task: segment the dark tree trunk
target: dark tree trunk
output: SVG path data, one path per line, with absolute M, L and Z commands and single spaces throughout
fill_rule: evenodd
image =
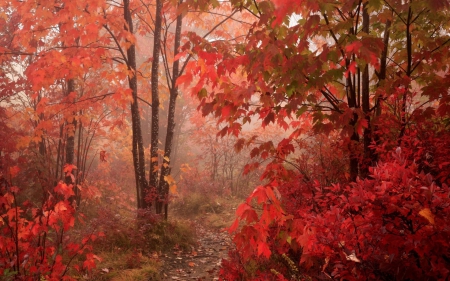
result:
M 384 46 L 381 54 L 380 65 L 380 70 L 378 74 L 378 81 L 376 86 L 379 87 L 383 83 L 386 78 L 387 60 L 388 53 L 388 49 L 390 34 L 391 21 L 387 19 L 385 26 L 384 36 L 383 41 Z M 377 95 L 376 99 L 375 110 L 375 116 L 376 120 L 379 116 L 381 116 L 382 111 L 381 104 L 383 97 Z M 374 140 L 377 146 L 380 145 L 380 138 L 378 132 L 377 134 L 378 128 L 377 119 L 374 124 L 373 129 Z M 378 154 L 374 152 L 373 158 L 375 164 L 378 160 Z
M 80 119 L 78 127 L 77 153 L 77 169 L 75 185 L 78 185 L 82 183 L 82 177 L 84 177 L 84 174 L 80 171 L 82 171 L 82 159 L 83 161 L 82 154 L 81 146 L 82 140 L 82 135 L 83 131 L 82 126 L 82 122 Z M 81 195 L 77 187 L 75 195 L 77 202 L 81 202 Z M 80 109 L 79 115 L 81 116 L 82 115 L 82 111 Z
M 364 178 L 368 176 L 369 172 L 369 168 L 372 164 L 373 158 L 373 153 L 370 147 L 372 136 L 371 127 L 370 120 L 371 122 L 370 113 L 370 101 L 369 97 L 370 93 L 369 84 L 369 68 L 367 64 L 363 70 L 362 77 L 361 85 L 362 101 L 362 107 L 368 127 L 364 129 L 363 140 L 364 152 L 364 156 L 361 165 L 361 176 Z M 363 9 L 363 16 L 362 31 L 368 34 L 369 32 L 369 15 L 367 9 L 367 2 Z
M 75 135 L 77 127 L 76 114 L 77 113 L 73 112 L 72 120 L 67 122 L 67 132 L 66 149 L 65 164 L 69 165 L 73 165 L 75 162 Z M 68 185 L 72 185 L 73 190 L 76 195 L 72 197 L 68 199 L 72 202 L 76 199 L 77 195 L 79 192 L 73 177 L 77 174 L 72 169 L 71 175 L 65 175 L 65 183 Z M 69 79 L 67 85 L 67 97 L 70 93 L 75 92 L 75 83 L 74 79 Z
M 351 181 L 355 181 L 358 175 L 358 167 L 359 163 L 358 156 L 358 150 L 359 136 L 356 130 L 356 126 L 358 119 L 358 114 L 354 113 L 351 122 L 350 120 L 350 125 L 354 128 L 352 134 L 350 138 L 350 142 L 348 147 L 349 151 L 350 179 Z M 356 84 L 354 80 L 352 81 L 351 75 L 348 75 L 347 82 L 347 96 L 349 107 L 356 109 L 358 106 L 357 97 Z M 349 64 L 349 60 L 347 60 L 347 67 Z
M 159 120 L 159 92 L 158 88 L 159 78 L 159 59 L 161 48 L 162 11 L 162 0 L 156 0 L 156 9 L 154 33 L 153 57 L 152 66 L 151 82 L 152 104 L 151 146 L 150 153 L 150 163 L 149 182 L 150 188 L 153 192 L 158 187 L 157 194 L 158 194 L 156 202 L 156 213 L 160 214 L 162 212 L 163 202 L 163 192 L 158 184 L 158 154 Z
M 63 152 L 61 151 L 62 145 L 63 133 L 64 129 L 64 125 L 61 125 L 60 128 L 60 132 L 58 144 L 56 159 L 55 180 L 54 184 L 56 187 L 57 181 L 58 183 L 60 179 L 59 175 L 60 168 L 60 161 L 62 157 L 61 153 L 62 154 Z
M 135 45 L 131 44 L 127 51 L 127 57 L 128 69 L 132 71 L 128 78 L 129 82 L 129 86 L 132 91 L 132 96 L 133 100 L 130 106 L 131 110 L 132 124 L 132 130 L 133 136 L 132 145 L 133 161 L 135 173 L 138 208 L 143 208 L 148 207 L 145 201 L 145 193 L 148 189 L 148 184 L 145 175 L 145 164 L 143 143 L 137 95 L 138 91 L 136 67 L 136 52 Z M 129 4 L 129 0 L 124 0 L 124 18 L 127 24 L 126 29 L 131 33 L 133 33 L 133 24 Z
M 175 126 L 175 116 L 176 102 L 178 95 L 178 88 L 176 85 L 176 81 L 179 76 L 179 60 L 173 61 L 172 77 L 169 102 L 168 121 L 163 162 L 161 169 L 161 173 L 159 181 L 160 188 L 158 189 L 162 191 L 162 196 L 164 208 L 165 219 L 169 218 L 168 217 L 168 206 L 169 184 L 164 177 L 169 176 L 171 171 L 170 160 L 173 143 Z M 180 46 L 181 38 L 182 18 L 181 14 L 177 16 L 175 35 L 174 50 L 174 56 L 177 56 Z
M 413 14 L 411 7 L 409 7 L 406 25 L 406 39 L 407 61 L 406 71 L 405 75 L 410 78 L 412 73 L 412 37 L 410 28 L 412 24 Z M 406 115 L 406 111 L 407 97 L 409 93 L 410 82 L 406 82 L 404 85 L 404 92 L 402 97 L 400 117 L 401 125 L 400 131 L 398 139 L 398 146 L 401 146 L 402 139 L 405 133 L 407 124 Z
M 77 124 L 76 120 L 74 115 L 71 120 L 66 127 L 67 129 L 66 154 L 65 159 L 65 163 L 68 164 L 74 164 L 74 157 L 75 139 L 75 135 Z M 73 79 L 69 79 L 67 85 L 68 85 L 67 90 L 67 95 L 75 91 L 75 84 Z M 65 179 L 66 184 L 73 184 L 72 178 L 66 176 Z

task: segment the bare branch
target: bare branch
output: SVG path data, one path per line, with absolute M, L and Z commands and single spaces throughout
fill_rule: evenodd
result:
M 119 51 L 121 54 L 123 58 L 128 67 L 129 64 L 127 58 L 127 57 L 121 47 L 120 44 L 115 36 L 106 24 L 103 26 L 112 37 L 117 46 Z

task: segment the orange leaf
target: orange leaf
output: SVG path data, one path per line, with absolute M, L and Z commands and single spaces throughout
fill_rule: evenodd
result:
M 66 173 L 72 173 L 72 169 L 73 170 L 78 168 L 74 165 L 72 164 L 65 164 L 64 166 L 64 170 L 62 170 Z
M 429 208 L 425 208 L 423 209 L 419 212 L 419 216 L 420 215 L 429 221 L 429 223 L 433 225 L 435 224 L 434 215 Z

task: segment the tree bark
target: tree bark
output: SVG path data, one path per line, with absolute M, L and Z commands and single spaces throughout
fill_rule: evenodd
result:
M 357 148 L 359 141 L 359 136 L 355 129 L 356 129 L 356 125 L 358 120 L 358 114 L 353 112 L 353 117 L 349 125 L 353 127 L 353 132 L 350 138 L 350 142 L 348 147 L 349 151 L 350 179 L 351 181 L 355 181 L 358 175 L 358 166 L 359 164 Z M 350 75 L 348 75 L 347 82 L 347 96 L 348 104 L 350 108 L 356 109 L 358 105 L 357 100 L 357 95 L 356 86 Z M 350 65 L 348 59 L 346 65 Z
M 379 87 L 383 83 L 386 78 L 387 63 L 388 49 L 389 42 L 391 29 L 390 30 L 391 25 L 391 21 L 387 20 L 385 25 L 385 29 L 383 37 L 383 42 L 384 46 L 381 54 L 380 65 L 380 70 L 378 74 L 378 81 L 376 86 Z M 376 99 L 375 110 L 375 117 L 376 119 L 381 115 L 382 111 L 381 104 L 383 97 L 377 95 Z M 374 134 L 374 140 L 377 146 L 380 145 L 380 137 L 378 133 L 377 135 L 378 127 L 377 120 L 375 120 L 375 123 L 373 127 Z M 374 153 L 373 158 L 375 164 L 379 157 L 377 153 Z
M 84 174 L 80 171 L 82 171 L 82 160 L 83 162 L 82 155 L 81 145 L 82 141 L 82 136 L 83 130 L 82 125 L 83 125 L 81 120 L 79 121 L 78 130 L 77 151 L 77 171 L 76 175 L 77 175 L 75 182 L 75 185 L 81 184 L 83 180 L 82 181 L 82 177 L 84 177 Z M 81 195 L 77 187 L 76 190 L 75 195 L 75 199 L 78 202 L 82 201 L 81 200 Z M 79 113 L 80 117 L 82 115 L 82 111 L 80 109 Z
M 55 174 L 54 185 L 56 186 L 60 179 L 59 176 L 59 172 L 61 168 L 60 164 L 60 160 L 62 160 L 62 153 L 63 153 L 61 148 L 62 148 L 63 133 L 64 129 L 64 125 L 63 123 L 60 127 L 60 133 L 58 143 L 57 153 L 56 158 L 56 165 Z
M 162 16 L 162 0 L 156 0 L 156 9 L 155 22 L 154 35 L 153 56 L 152 67 L 151 82 L 152 104 L 151 146 L 150 151 L 150 162 L 149 183 L 152 193 L 157 187 L 157 198 L 155 203 L 156 207 L 156 213 L 160 214 L 162 211 L 163 201 L 163 192 L 158 184 L 158 148 L 159 126 L 159 91 L 158 87 L 159 81 L 159 57 L 161 49 L 161 42 Z
M 77 122 L 75 117 L 76 113 L 73 111 L 72 121 L 67 123 L 67 134 L 66 149 L 65 164 L 69 165 L 73 165 L 74 163 L 75 135 L 77 126 Z M 71 202 L 75 199 L 78 193 L 78 189 L 75 185 L 75 183 L 72 179 L 73 176 L 65 175 L 65 183 L 68 185 L 73 185 L 73 190 L 76 196 L 70 198 Z M 69 79 L 67 83 L 67 97 L 73 92 L 75 92 L 75 83 L 74 79 Z M 72 171 L 72 175 L 74 175 L 74 171 Z
M 362 93 L 362 107 L 368 127 L 364 129 L 363 137 L 364 155 L 361 165 L 361 176 L 364 178 L 368 176 L 369 172 L 369 168 L 372 164 L 373 153 L 370 147 L 372 136 L 371 127 L 370 120 L 371 122 L 370 113 L 370 105 L 369 72 L 369 67 L 367 63 L 362 74 L 361 88 L 362 88 L 361 95 Z M 367 10 L 367 3 L 365 3 L 363 7 L 363 16 L 362 31 L 368 34 L 369 32 L 369 14 Z
M 159 182 L 160 188 L 159 188 L 162 192 L 164 211 L 166 221 L 168 217 L 168 206 L 169 184 L 164 177 L 169 176 L 171 171 L 170 160 L 173 143 L 174 134 L 175 126 L 175 116 L 176 102 L 178 95 L 178 88 L 176 85 L 176 81 L 179 76 L 179 60 L 173 61 L 172 77 L 169 102 L 168 121 L 163 162 Z M 174 51 L 174 57 L 177 55 L 180 47 L 181 39 L 182 20 L 182 16 L 180 13 L 177 17 L 175 34 Z M 182 1 L 179 2 L 181 5 Z
M 148 189 L 148 184 L 145 175 L 145 163 L 143 143 L 139 111 L 138 102 L 138 91 L 136 67 L 136 51 L 135 44 L 131 44 L 127 51 L 127 66 L 131 73 L 128 77 L 129 82 L 129 86 L 132 91 L 132 98 L 133 100 L 130 106 L 132 121 L 132 145 L 133 161 L 135 174 L 138 208 L 146 208 L 148 206 L 145 200 L 144 194 Z M 127 24 L 126 29 L 133 35 L 133 24 L 129 4 L 129 0 L 124 0 L 124 18 Z
M 413 18 L 413 13 L 410 5 L 408 12 L 406 27 L 406 40 L 407 60 L 406 71 L 405 75 L 410 79 L 412 72 L 412 37 L 410 28 L 412 24 L 411 22 Z M 401 125 L 400 131 L 398 139 L 398 146 L 400 146 L 407 126 L 406 113 L 407 97 L 409 93 L 410 83 L 408 78 L 404 85 L 404 92 L 402 97 L 400 117 Z

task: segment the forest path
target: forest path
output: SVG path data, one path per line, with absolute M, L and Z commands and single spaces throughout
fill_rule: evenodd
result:
M 175 249 L 167 253 L 162 257 L 163 263 L 161 273 L 161 279 L 165 281 L 174 280 L 196 280 L 201 281 L 218 280 L 218 275 L 222 259 L 227 257 L 228 251 L 232 245 L 229 233 L 222 230 L 215 229 L 210 227 L 207 220 L 200 218 L 194 222 L 197 238 L 197 245 L 192 247 L 191 251 L 184 251 Z

